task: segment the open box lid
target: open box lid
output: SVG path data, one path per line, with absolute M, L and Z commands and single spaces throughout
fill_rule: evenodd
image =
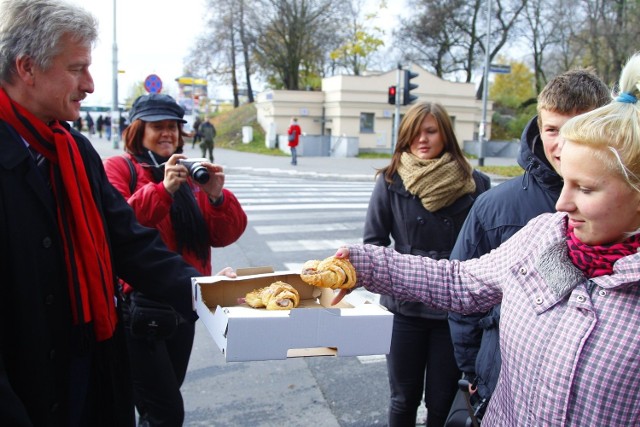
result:
M 321 305 L 328 308 L 349 308 L 353 306 L 344 302 L 331 307 L 334 292 L 330 289 L 318 288 L 304 282 L 300 277 L 299 273 L 291 271 L 274 272 L 271 267 L 257 267 L 237 270 L 238 278 L 229 278 L 225 276 L 194 277 L 194 286 L 200 286 L 199 294 L 204 302 L 210 309 L 214 309 L 218 306 L 225 307 L 238 306 L 238 297 L 243 297 L 247 293 L 263 287 L 267 287 L 276 281 L 283 281 L 294 287 L 298 292 L 301 300 L 318 300 Z M 194 292 L 195 296 L 199 292 Z
M 252 268 L 246 276 L 246 270 L 240 271 L 239 277 L 232 279 L 222 276 L 193 278 L 194 290 L 194 307 L 227 361 L 274 360 L 292 357 L 330 355 L 350 356 L 366 354 L 386 354 L 389 349 L 393 315 L 377 304 L 367 303 L 352 305 L 343 300 L 339 305 L 331 306 L 334 290 L 319 288 L 304 283 L 297 272 L 261 272 Z M 253 290 L 270 285 L 275 281 L 284 281 L 295 287 L 301 295 L 301 306 L 290 310 L 270 310 L 249 308 L 246 304 L 238 304 L 238 298 Z

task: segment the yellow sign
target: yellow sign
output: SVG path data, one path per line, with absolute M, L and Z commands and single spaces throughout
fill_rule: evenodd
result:
M 206 79 L 202 79 L 190 77 L 180 77 L 175 80 L 180 84 L 183 85 L 192 85 L 207 86 L 208 83 Z

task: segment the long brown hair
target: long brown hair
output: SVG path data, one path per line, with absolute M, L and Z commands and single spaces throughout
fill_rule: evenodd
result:
M 377 175 L 384 174 L 385 180 L 391 184 L 393 181 L 393 175 L 397 172 L 402 154 L 406 152 L 410 152 L 410 146 L 413 141 L 420 133 L 420 128 L 425 117 L 430 114 L 435 118 L 439 131 L 443 137 L 443 153 L 447 152 L 451 154 L 468 179 L 472 179 L 472 167 L 464 156 L 454 132 L 451 120 L 445 108 L 440 103 L 419 102 L 411 107 L 406 113 L 399 126 L 398 139 L 390 164 L 382 169 L 378 170 Z
M 143 145 L 143 139 L 146 122 L 140 119 L 138 119 L 126 127 L 122 134 L 122 138 L 124 142 L 124 147 L 126 152 L 136 155 L 143 154 L 145 149 Z M 182 153 L 184 144 L 183 124 L 179 121 L 177 122 L 179 132 L 178 143 L 176 153 Z

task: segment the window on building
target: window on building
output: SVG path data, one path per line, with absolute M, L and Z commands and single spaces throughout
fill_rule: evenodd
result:
M 373 133 L 374 131 L 374 113 L 361 113 L 360 116 L 360 133 Z

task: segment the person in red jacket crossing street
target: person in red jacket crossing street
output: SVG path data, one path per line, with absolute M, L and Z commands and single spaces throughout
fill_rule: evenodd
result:
M 299 138 L 301 133 L 301 129 L 298 123 L 298 119 L 294 117 L 292 120 L 287 132 L 288 134 L 288 145 L 290 148 L 292 157 L 291 164 L 295 166 L 297 163 L 297 147 L 299 143 Z

